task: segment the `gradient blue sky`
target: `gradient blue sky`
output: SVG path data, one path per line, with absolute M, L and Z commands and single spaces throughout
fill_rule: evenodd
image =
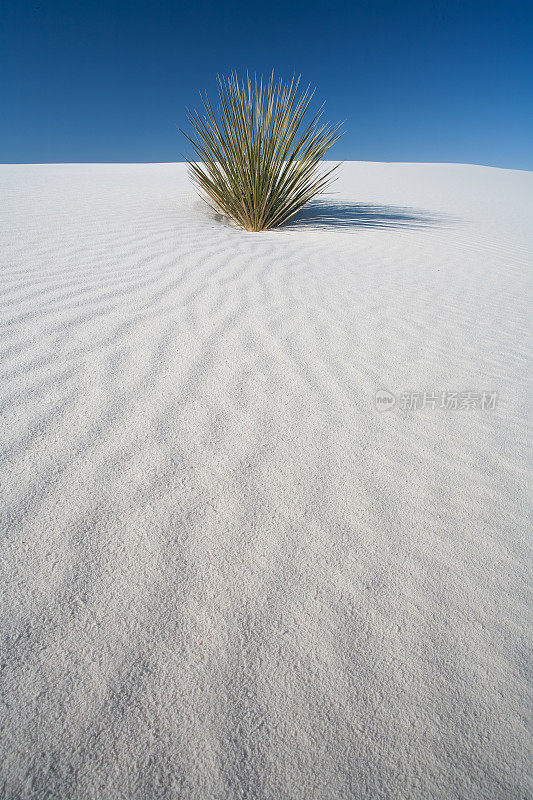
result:
M 248 70 L 290 77 L 295 72 L 317 87 L 317 99 L 325 100 L 328 120 L 346 120 L 346 135 L 332 152 L 332 157 L 355 160 L 465 162 L 533 170 L 533 2 L 482 0 L 416 0 L 342 0 L 190 1 L 127 0 L 2 0 L 0 7 L 0 52 L 2 124 L 0 128 L 0 159 L 1 163 L 133 161 L 180 161 L 186 145 L 176 128 L 185 124 L 185 107 L 198 105 L 198 90 L 214 92 L 216 73 Z

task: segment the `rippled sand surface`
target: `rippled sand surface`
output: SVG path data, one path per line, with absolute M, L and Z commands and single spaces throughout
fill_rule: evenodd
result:
M 7 800 L 227 800 L 404 800 L 526 800 L 532 793 L 528 724 L 531 707 L 528 465 L 531 275 L 533 259 L 533 173 L 459 165 L 350 163 L 329 195 L 278 231 L 251 235 L 228 226 L 193 194 L 183 164 L 1 166 L 0 327 L 2 645 L 0 723 L 2 741 L 1 796 Z M 376 391 L 393 394 L 396 404 L 378 412 Z M 483 391 L 493 399 L 481 409 Z

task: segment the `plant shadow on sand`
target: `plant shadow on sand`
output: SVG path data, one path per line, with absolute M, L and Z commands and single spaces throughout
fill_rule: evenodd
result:
M 288 230 L 305 229 L 351 229 L 372 228 L 376 229 L 391 228 L 418 229 L 428 227 L 439 227 L 445 225 L 449 221 L 430 213 L 412 208 L 407 208 L 384 205 L 370 205 L 345 201 L 313 201 L 309 203 L 289 220 L 280 229 Z

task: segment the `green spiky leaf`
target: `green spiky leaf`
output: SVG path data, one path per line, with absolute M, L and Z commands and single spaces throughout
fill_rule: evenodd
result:
M 319 163 L 327 151 L 341 136 L 340 124 L 332 126 L 321 122 L 322 109 L 306 118 L 314 92 L 309 89 L 299 91 L 300 78 L 287 83 L 275 82 L 273 73 L 265 86 L 262 79 L 240 81 L 234 73 L 229 78 L 218 77 L 219 107 L 215 111 L 206 95 L 202 97 L 204 114 L 194 111 L 187 116 L 193 128 L 193 135 L 184 134 L 192 146 L 195 157 L 187 160 L 191 176 L 201 193 L 216 210 L 229 217 L 240 227 L 248 231 L 262 231 L 281 225 L 328 185 L 337 166 L 323 171 Z

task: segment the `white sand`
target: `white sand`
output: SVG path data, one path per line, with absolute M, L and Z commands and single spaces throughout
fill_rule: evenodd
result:
M 227 226 L 196 199 L 181 164 L 2 166 L 0 180 L 3 201 L 1 294 L 2 520 L 2 799 L 127 800 L 247 798 L 265 800 L 530 798 L 530 632 L 526 377 L 531 350 L 527 317 L 533 247 L 533 173 L 470 166 L 345 163 L 330 206 L 283 231 L 249 235 Z M 496 409 L 374 409 L 375 390 L 498 391 Z

